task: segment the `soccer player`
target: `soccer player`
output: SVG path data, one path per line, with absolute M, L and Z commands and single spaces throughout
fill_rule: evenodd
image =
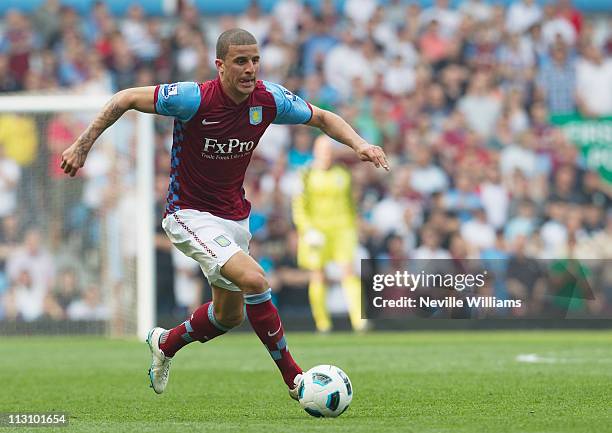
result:
M 169 238 L 177 248 L 197 261 L 212 287 L 212 301 L 201 306 L 184 322 L 169 330 L 156 327 L 150 331 L 147 340 L 152 356 L 152 363 L 149 372 L 152 387 L 157 394 L 162 393 L 167 385 L 171 361 L 177 351 L 193 341 L 206 342 L 223 334 L 242 323 L 245 311 L 252 327 L 269 352 L 280 371 L 292 398 L 296 399 L 302 371 L 290 354 L 278 312 L 271 300 L 271 291 L 261 266 L 248 254 L 250 205 L 243 188 L 244 175 L 253 152 L 266 128 L 272 123 L 287 124 L 306 124 L 317 128 L 353 149 L 360 159 L 389 170 L 386 156 L 380 147 L 368 144 L 339 116 L 311 105 L 278 84 L 257 80 L 260 57 L 257 41 L 248 31 L 234 28 L 221 34 L 217 40 L 215 64 L 218 72 L 217 79 L 202 83 L 186 82 L 128 89 L 116 93 L 88 127 L 62 155 L 61 168 L 72 177 L 84 164 L 89 151 L 100 134 L 130 109 L 174 117 L 173 147 L 171 153 L 171 170 L 166 209 L 162 225 Z
M 361 331 L 366 329 L 367 323 L 361 316 L 361 299 L 360 282 L 352 269 L 358 240 L 357 231 L 357 216 L 352 193 L 350 172 L 340 165 L 333 164 L 332 143 L 328 136 L 320 135 L 314 142 L 314 159 L 310 167 L 304 171 L 302 178 L 302 192 L 293 200 L 293 217 L 299 234 L 298 257 L 298 266 L 312 271 L 309 286 L 309 298 L 313 317 L 318 332 L 330 332 L 332 324 L 326 304 L 325 266 L 334 260 L 342 269 L 342 286 L 345 291 L 351 323 L 354 330 Z

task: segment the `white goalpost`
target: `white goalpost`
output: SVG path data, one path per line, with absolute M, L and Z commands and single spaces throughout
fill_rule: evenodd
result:
M 25 248 L 27 235 L 34 228 L 40 233 L 41 248 L 51 259 L 54 278 L 44 288 L 46 294 L 40 295 L 42 304 L 40 316 L 51 325 L 59 321 L 69 325 L 58 327 L 58 333 L 79 329 L 84 323 L 95 322 L 106 324 L 100 329 L 109 336 L 136 335 L 142 339 L 155 322 L 154 165 L 155 140 L 153 115 L 134 112 L 127 113 L 104 133 L 92 150 L 81 175 L 74 179 L 58 174 L 55 167 L 62 141 L 69 139 L 70 133 L 78 135 L 111 96 L 54 94 L 41 96 L 27 95 L 0 96 L 0 128 L 5 127 L 0 136 L 9 135 L 14 146 L 4 146 L 9 150 L 19 152 L 20 134 L 24 134 L 24 148 L 34 145 L 36 149 L 30 161 L 19 161 L 21 175 L 14 188 L 18 204 L 14 212 L 21 232 L 14 240 L 15 251 Z M 8 249 L 4 271 L 7 280 L 4 296 L 18 308 L 18 293 L 30 293 L 21 284 L 13 265 L 12 250 Z M 15 314 L 15 322 L 27 322 L 32 316 Z M 1 320 L 6 323 L 11 321 L 12 306 Z M 41 288 L 31 283 L 32 297 Z M 11 158 L 10 152 L 2 150 L 0 158 Z M 34 135 L 26 138 L 24 131 L 33 131 Z

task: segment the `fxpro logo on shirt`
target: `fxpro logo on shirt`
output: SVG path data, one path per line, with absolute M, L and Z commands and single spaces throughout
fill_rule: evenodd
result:
M 227 143 L 220 142 L 216 139 L 212 138 L 204 138 L 201 154 L 202 157 L 210 159 L 231 159 L 240 158 L 250 154 L 255 147 L 255 143 L 253 140 L 247 141 L 241 141 L 238 139 L 229 139 Z

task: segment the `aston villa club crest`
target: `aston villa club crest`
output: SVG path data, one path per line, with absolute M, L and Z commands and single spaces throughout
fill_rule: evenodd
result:
M 214 241 L 222 247 L 226 247 L 230 245 L 231 243 L 225 236 L 221 235 L 215 238 L 214 237 Z
M 255 107 L 250 107 L 249 110 L 249 120 L 251 125 L 257 125 L 261 123 L 262 119 L 262 106 L 257 106 Z

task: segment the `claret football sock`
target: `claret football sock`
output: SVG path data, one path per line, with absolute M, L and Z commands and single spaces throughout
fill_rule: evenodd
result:
M 186 345 L 194 341 L 206 342 L 214 338 L 227 332 L 230 328 L 225 327 L 216 320 L 214 313 L 214 306 L 212 302 L 209 302 L 196 309 L 189 319 L 177 326 L 163 333 L 160 337 L 160 342 L 159 347 L 167 357 L 172 357 L 179 350 Z
M 271 289 L 268 289 L 265 293 L 250 295 L 245 295 L 246 310 L 247 316 L 254 330 L 262 342 L 266 347 L 281 373 L 285 382 L 289 388 L 295 387 L 294 378 L 299 374 L 303 372 L 294 360 L 291 355 L 285 339 L 284 332 L 277 308 L 273 304 L 271 300 Z

